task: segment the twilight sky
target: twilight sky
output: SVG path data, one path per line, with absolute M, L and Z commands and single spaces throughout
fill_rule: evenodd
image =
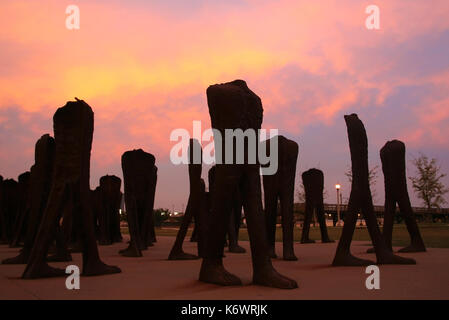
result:
M 400 139 L 406 143 L 408 160 L 422 153 L 438 159 L 444 172 L 449 173 L 449 3 L 445 0 L 378 0 L 374 1 L 346 0 L 294 1 L 237 0 L 219 1 L 184 0 L 144 1 L 93 0 L 77 1 L 43 1 L 1 0 L 0 5 L 0 174 L 7 178 L 15 178 L 33 164 L 34 143 L 43 134 L 52 133 L 52 117 L 56 109 L 75 97 L 85 100 L 95 111 L 95 127 L 91 163 L 91 187 L 95 188 L 101 175 L 114 174 L 122 177 L 119 158 L 127 149 L 140 148 L 155 155 L 159 172 L 155 206 L 182 210 L 188 198 L 187 167 L 171 165 L 168 151 L 175 144 L 169 141 L 170 132 L 178 127 L 192 130 L 192 120 L 202 120 L 203 129 L 210 127 L 205 91 L 208 85 L 239 79 L 246 80 L 250 88 L 261 97 L 264 108 L 263 128 L 278 128 L 283 135 L 298 142 L 300 150 L 297 172 L 297 185 L 303 171 L 315 166 L 324 171 L 328 202 L 335 202 L 334 183 L 341 182 L 344 198 L 348 197 L 350 186 L 344 172 L 351 165 L 343 115 L 356 112 L 364 123 L 368 133 L 370 166 L 380 165 L 379 150 L 387 140 Z M 65 8 L 71 4 L 80 6 L 81 30 L 67 30 Z M 380 6 L 380 30 L 367 30 L 365 9 L 370 3 Z M 379 169 L 375 202 L 383 204 L 383 177 Z M 408 182 L 413 204 L 420 205 Z M 408 175 L 415 171 L 408 161 Z

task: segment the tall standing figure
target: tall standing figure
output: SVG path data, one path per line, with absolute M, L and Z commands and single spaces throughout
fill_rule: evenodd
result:
M 56 148 L 52 184 L 47 204 L 29 260 L 22 277 L 27 279 L 44 277 L 65 276 L 65 270 L 50 267 L 45 259 L 54 236 L 61 212 L 67 206 L 72 207 L 71 213 L 81 236 L 83 264 L 83 275 L 88 276 L 116 273 L 121 271 L 118 267 L 105 265 L 100 259 L 94 229 L 89 196 L 90 190 L 89 186 L 90 164 L 90 158 L 94 125 L 94 115 L 92 110 L 86 102 L 76 99 L 76 101 L 69 101 L 65 106 L 58 109 L 54 115 L 53 119 Z
M 318 169 L 312 168 L 302 173 L 302 178 L 305 194 L 305 213 L 304 224 L 301 239 L 301 243 L 314 243 L 315 241 L 309 238 L 310 223 L 315 212 L 320 226 L 321 236 L 323 243 L 335 242 L 329 238 L 326 225 L 323 200 L 324 184 L 324 175 L 322 171 Z
M 30 210 L 24 246 L 18 256 L 3 260 L 2 264 L 26 264 L 28 260 L 35 241 L 47 202 L 51 186 L 52 176 L 54 164 L 55 148 L 55 141 L 49 134 L 45 134 L 36 142 L 35 149 L 35 164 L 31 167 L 30 186 Z
M 258 163 L 252 163 L 247 159 L 250 151 L 258 148 L 259 134 L 263 116 L 263 110 L 260 98 L 248 88 L 247 84 L 242 80 L 236 80 L 232 82 L 210 86 L 207 90 L 207 98 L 211 122 L 214 129 L 215 152 L 221 154 L 221 160 L 217 156 L 216 176 L 212 195 L 210 221 L 208 230 L 207 243 L 199 277 L 200 281 L 222 285 L 240 285 L 241 281 L 238 277 L 226 271 L 223 265 L 224 240 L 228 226 L 232 200 L 232 193 L 241 185 L 242 199 L 247 222 L 251 248 L 253 267 L 253 283 L 266 286 L 289 289 L 296 288 L 297 285 L 295 281 L 281 275 L 273 268 L 269 254 L 267 239 L 265 229 L 265 221 L 262 209 L 260 167 Z M 231 155 L 229 149 L 235 150 L 234 136 L 228 137 L 225 133 L 225 129 L 240 129 L 247 132 L 254 137 L 256 141 L 247 141 L 244 147 L 244 159 L 243 164 L 236 164 L 236 155 Z M 231 158 L 231 163 L 224 159 Z M 249 147 L 250 142 L 256 144 Z
M 420 233 L 413 210 L 411 205 L 407 188 L 406 167 L 405 155 L 406 149 L 404 143 L 398 140 L 393 140 L 386 143 L 381 150 L 380 154 L 382 165 L 382 170 L 384 175 L 385 197 L 384 223 L 383 228 L 383 236 L 388 248 L 392 251 L 392 238 L 394 218 L 396 210 L 396 204 L 398 204 L 400 211 L 404 218 L 412 243 L 408 246 L 399 250 L 399 252 L 422 252 L 426 251 L 425 245 Z M 372 248 L 369 252 L 374 252 Z
M 99 209 L 98 215 L 99 235 L 99 243 L 102 245 L 109 245 L 115 242 L 121 242 L 121 234 L 116 234 L 117 226 L 119 223 L 119 211 L 121 199 L 121 181 L 120 177 L 107 175 L 100 178 L 100 183 L 98 191 Z
M 344 117 L 347 127 L 351 157 L 352 167 L 352 183 L 350 196 L 348 204 L 348 211 L 345 217 L 343 230 L 333 262 L 333 266 L 363 266 L 375 264 L 371 261 L 357 258 L 351 255 L 350 251 L 350 247 L 358 216 L 360 210 L 366 222 L 369 233 L 375 249 L 377 260 L 377 264 L 415 264 L 414 260 L 394 255 L 388 248 L 381 234 L 374 211 L 369 182 L 368 155 L 368 144 L 366 132 L 363 124 L 356 114 L 351 114 Z
M 129 257 L 142 257 L 142 251 L 153 244 L 148 241 L 148 220 L 153 214 L 153 197 L 152 192 L 156 186 L 152 185 L 156 182 L 154 178 L 155 156 L 140 149 L 125 152 L 122 156 L 122 166 L 124 181 L 125 202 L 130 236 L 130 242 L 128 248 L 120 251 L 121 255 Z
M 273 139 L 277 139 L 278 151 L 278 167 L 276 173 L 272 175 L 263 175 L 264 198 L 265 203 L 266 226 L 270 251 L 271 258 L 277 257 L 275 251 L 275 242 L 276 224 L 278 209 L 278 201 L 280 204 L 280 210 L 282 221 L 283 249 L 283 260 L 296 261 L 298 259 L 295 255 L 293 246 L 294 218 L 293 214 L 294 196 L 294 191 L 296 171 L 296 167 L 298 155 L 298 145 L 297 143 L 282 136 L 277 136 L 266 141 L 267 146 L 266 151 L 269 155 Z

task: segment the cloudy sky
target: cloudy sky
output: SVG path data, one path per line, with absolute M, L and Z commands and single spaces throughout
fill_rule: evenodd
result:
M 250 88 L 261 97 L 264 108 L 264 128 L 278 128 L 281 134 L 298 142 L 300 147 L 297 175 L 313 166 L 324 170 L 329 202 L 335 202 L 334 183 L 341 182 L 344 197 L 348 197 L 350 187 L 344 173 L 351 164 L 343 115 L 356 112 L 364 122 L 368 133 L 370 166 L 380 165 L 379 151 L 386 141 L 398 138 L 406 143 L 408 161 L 422 153 L 438 159 L 443 171 L 449 173 L 449 18 L 449 2 L 445 0 L 394 0 L 371 1 L 349 0 L 293 1 L 236 0 L 228 1 L 142 1 L 89 0 L 83 1 L 42 1 L 1 0 L 0 6 L 0 175 L 15 178 L 33 164 L 34 143 L 44 133 L 52 133 L 52 117 L 56 109 L 75 97 L 85 100 L 95 111 L 95 128 L 91 164 L 91 188 L 97 187 L 101 175 L 115 174 L 121 177 L 120 158 L 124 151 L 140 147 L 156 156 L 159 172 L 156 206 L 179 210 L 187 203 L 188 179 L 186 166 L 173 166 L 169 160 L 170 132 L 178 127 L 192 130 L 192 120 L 201 120 L 205 129 L 210 127 L 205 91 L 208 85 L 239 79 L 246 80 Z M 66 6 L 75 3 L 80 9 L 80 31 L 65 28 Z M 380 7 L 380 30 L 367 30 L 365 7 L 374 3 Z M 376 186 L 376 203 L 383 204 L 383 179 L 381 171 Z M 420 204 L 416 196 L 411 194 L 414 206 Z M 408 176 L 415 172 L 409 162 Z

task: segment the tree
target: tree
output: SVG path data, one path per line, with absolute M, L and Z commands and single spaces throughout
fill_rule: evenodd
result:
M 413 159 L 412 162 L 416 168 L 416 175 L 413 177 L 409 177 L 412 183 L 413 188 L 417 195 L 423 202 L 427 209 L 436 208 L 440 208 L 441 204 L 447 203 L 443 196 L 449 191 L 441 181 L 446 175 L 446 174 L 440 172 L 441 169 L 435 158 L 430 159 L 422 153 L 418 158 Z
M 374 187 L 377 181 L 378 173 L 379 166 L 377 165 L 370 169 L 369 168 L 369 173 L 368 178 L 369 184 L 371 191 L 373 202 L 375 202 L 377 195 L 376 189 L 372 187 Z M 348 178 L 349 182 L 352 183 L 352 170 L 350 166 L 345 173 L 345 174 Z

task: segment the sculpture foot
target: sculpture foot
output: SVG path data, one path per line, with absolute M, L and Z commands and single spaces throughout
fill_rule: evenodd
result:
M 67 262 L 72 261 L 72 257 L 70 253 L 66 253 L 68 254 L 55 254 L 47 257 L 46 260 L 46 261 L 51 262 Z
M 131 245 L 127 247 L 129 248 L 124 249 L 119 251 L 119 254 L 126 257 L 142 257 L 142 253 L 133 246 Z
M 253 278 L 253 284 L 264 286 L 277 288 L 282 289 L 293 289 L 298 288 L 297 282 L 294 280 L 286 277 L 280 274 L 270 265 L 254 273 Z
M 182 251 L 175 253 L 171 252 L 168 258 L 168 260 L 195 260 L 199 259 L 199 257 L 195 255 L 186 253 Z
M 62 277 L 67 276 L 64 269 L 55 268 L 48 265 L 48 264 L 44 262 L 39 265 L 35 265 L 32 267 L 26 270 L 24 274 L 22 276 L 23 279 L 32 279 L 43 278 L 58 277 Z
M 121 271 L 120 267 L 107 265 L 106 264 L 99 260 L 97 262 L 93 263 L 88 263 L 84 266 L 82 275 L 85 276 L 93 276 L 120 273 Z
M 234 253 L 246 253 L 246 250 L 242 247 L 238 245 L 234 245 L 236 246 L 230 246 L 229 248 L 229 252 Z
M 311 244 L 315 243 L 315 240 L 309 239 L 303 239 L 305 240 L 301 240 L 301 244 Z
M 377 264 L 402 264 L 407 265 L 416 264 L 416 262 L 414 259 L 401 257 L 394 254 L 388 251 L 383 254 L 377 259 Z
M 12 258 L 3 259 L 2 264 L 26 264 L 28 259 L 27 258 L 22 252 L 17 256 Z
M 426 252 L 426 248 L 425 248 L 424 244 L 419 244 L 421 245 L 416 244 L 412 244 L 399 250 L 397 251 L 400 252 L 404 253 L 421 252 Z
M 226 271 L 222 263 L 222 259 L 203 259 L 200 272 L 199 281 L 215 284 L 223 286 L 233 286 L 242 285 L 241 280 L 236 276 Z
M 335 266 L 367 266 L 376 264 L 376 263 L 370 260 L 361 259 L 349 254 L 346 255 L 340 255 L 335 257 L 333 262 L 332 265 Z

